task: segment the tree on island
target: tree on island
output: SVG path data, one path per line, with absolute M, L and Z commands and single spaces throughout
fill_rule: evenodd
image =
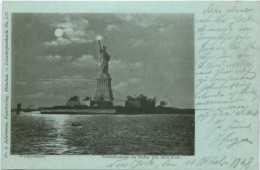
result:
M 135 98 L 131 96 L 129 96 L 125 97 L 128 99 L 125 101 L 135 101 Z
M 76 106 L 80 105 L 80 97 L 78 96 L 74 96 L 70 97 L 66 103 L 67 106 Z
M 140 95 L 136 97 L 137 101 L 148 101 L 148 97 L 143 95 L 144 94 L 140 94 Z
M 74 96 L 70 97 L 71 98 L 67 101 L 80 101 L 80 97 L 78 96 Z
M 90 96 L 86 96 L 83 100 L 83 101 L 87 101 L 91 100 L 91 97 Z
M 168 103 L 164 101 L 160 101 L 159 106 L 160 107 L 165 107 L 167 104 Z
M 149 98 L 146 96 L 142 94 L 139 95 L 134 97 L 130 96 L 127 96 L 126 99 L 127 102 L 136 101 L 140 101 L 138 102 L 144 103 L 148 105 L 152 105 L 151 106 L 155 104 L 156 99 L 155 97 L 153 98 Z

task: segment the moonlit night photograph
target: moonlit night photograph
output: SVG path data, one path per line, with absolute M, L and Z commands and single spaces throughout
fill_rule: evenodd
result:
M 154 13 L 66 13 L 13 13 L 12 18 L 12 24 L 11 43 L 12 47 L 11 70 L 11 104 L 12 108 L 11 123 L 11 155 L 27 154 L 48 155 L 111 155 L 194 155 L 195 110 L 194 105 L 194 14 Z

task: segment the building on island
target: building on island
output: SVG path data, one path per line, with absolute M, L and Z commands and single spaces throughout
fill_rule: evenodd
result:
M 80 98 L 77 96 L 73 96 L 69 99 L 68 100 L 65 105 L 68 106 L 78 106 L 82 103 L 80 103 Z
M 128 108 L 151 108 L 155 107 L 155 98 L 149 98 L 146 96 L 142 94 L 138 95 L 140 96 L 131 97 L 133 96 L 127 96 L 127 100 L 125 102 L 125 107 Z
M 79 106 L 80 105 L 80 101 L 67 101 L 66 104 L 66 106 Z
M 125 101 L 125 107 L 128 108 L 150 108 L 155 107 L 155 102 L 138 101 Z

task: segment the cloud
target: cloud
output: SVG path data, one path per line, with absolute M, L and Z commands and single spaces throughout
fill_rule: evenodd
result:
M 126 63 L 124 63 L 120 60 L 113 60 L 109 62 L 109 69 L 113 70 L 124 69 L 126 67 Z
M 156 21 L 156 17 L 154 17 L 158 15 L 153 14 L 155 15 L 149 15 L 151 14 L 146 15 L 142 15 L 138 14 L 139 15 L 133 14 L 119 14 L 117 15 L 122 21 L 129 22 L 132 24 L 136 24 L 135 25 L 140 27 L 143 28 L 147 28 L 154 25 L 158 26 L 158 23 Z
M 109 24 L 106 29 L 106 30 L 111 31 L 116 30 L 120 30 L 120 29 L 117 25 Z
M 28 97 L 32 100 L 45 99 L 52 100 L 50 99 L 62 100 L 64 97 L 64 95 L 59 95 L 46 92 L 47 93 L 41 92 L 36 92 L 38 93 L 29 94 Z
M 140 81 L 140 80 L 136 78 L 131 78 L 133 79 L 126 80 L 128 81 L 120 82 L 117 84 L 113 86 L 113 90 L 114 90 L 120 93 L 125 93 L 127 89 L 137 85 Z
M 72 62 L 72 65 L 78 67 L 96 67 L 97 64 L 98 66 L 98 63 L 94 58 L 92 55 L 82 55 L 81 57 L 77 59 Z
M 87 31 L 88 33 L 87 29 L 89 26 L 90 25 L 88 20 L 81 18 L 75 18 L 69 17 L 65 19 L 65 21 L 56 25 L 56 28 L 58 28 L 62 29 L 64 33 L 65 33 L 68 38 L 71 38 L 83 36 L 83 37 L 86 36 Z
M 121 91 L 125 89 L 128 85 L 128 83 L 126 82 L 122 82 L 118 83 L 118 84 L 113 86 L 113 89 L 117 91 Z
M 49 55 L 44 56 L 40 56 L 36 59 L 41 60 L 52 63 L 52 62 L 55 63 L 53 62 L 58 62 L 62 61 L 71 62 L 75 57 L 70 56 L 66 56 L 56 55 L 49 54 Z
M 52 62 L 56 62 L 60 60 L 61 58 L 62 57 L 58 55 L 52 56 L 54 55 L 48 55 L 46 58 L 46 60 Z
M 67 39 L 62 38 L 64 37 L 60 37 L 55 40 L 50 42 L 44 42 L 44 45 L 49 46 L 55 46 L 62 45 L 66 45 L 70 44 L 70 41 Z
M 93 60 L 93 56 L 91 55 L 85 55 L 81 56 L 78 60 L 80 62 L 88 62 Z
M 157 25 L 154 21 L 154 19 L 152 18 L 143 18 L 142 20 L 138 19 L 137 19 L 135 23 L 137 23 L 135 24 L 143 28 L 147 28 L 153 25 Z
M 74 58 L 71 56 L 66 56 L 62 58 L 66 61 L 70 61 Z
M 80 18 L 76 18 L 71 16 L 65 16 L 65 17 L 63 21 L 63 22 L 56 24 L 54 26 L 65 29 L 68 28 L 85 28 L 89 26 L 90 25 L 89 21 L 81 17 Z
M 31 98 L 41 98 L 45 96 L 46 95 L 42 92 L 36 92 L 38 93 L 29 94 L 28 97 Z
M 130 84 L 131 83 L 135 83 L 134 84 L 139 82 L 140 80 L 136 78 L 131 78 L 133 79 L 129 79 Z
M 59 78 L 47 79 L 39 79 L 37 83 L 36 81 L 36 86 L 39 88 L 55 88 L 64 86 L 73 87 L 77 84 L 84 84 L 92 82 L 93 80 L 86 78 L 80 75 L 77 75 L 71 76 L 64 75 Z
M 68 45 L 74 43 L 80 44 L 85 43 L 91 43 L 93 42 L 93 38 L 87 38 L 83 36 L 81 37 L 71 36 L 70 38 L 66 38 L 60 37 L 55 40 L 48 42 L 44 42 L 43 45 L 49 47 L 53 47 L 61 45 Z M 93 35 L 87 35 L 90 37 Z
M 142 39 L 132 39 L 130 40 L 129 41 L 129 42 L 132 46 L 137 47 L 139 47 L 145 45 L 145 41 Z
M 143 66 L 143 64 L 139 62 L 134 62 L 136 63 L 132 64 L 133 67 L 137 69 L 138 68 L 142 68 Z
M 109 70 L 115 71 L 118 70 L 125 70 L 134 69 L 138 69 L 143 67 L 143 64 L 139 62 L 131 63 L 126 63 L 120 60 L 113 60 L 109 62 Z
M 63 58 L 59 55 L 50 55 L 52 54 L 44 56 L 40 56 L 36 59 L 40 60 L 44 60 L 48 62 L 57 62 L 61 60 Z
M 174 24 L 170 24 L 166 26 L 160 26 L 158 29 L 158 31 L 162 34 L 168 33 L 165 35 L 170 34 L 173 36 L 177 36 L 174 34 L 176 34 L 175 31 L 178 30 L 179 30 L 178 27 L 179 26 Z
M 93 30 L 89 30 L 88 28 L 90 25 L 89 21 L 83 18 L 73 18 L 69 16 L 66 16 L 64 20 L 62 22 L 52 25 L 56 29 L 61 29 L 63 33 L 62 36 L 63 37 L 58 37 L 54 40 L 49 42 L 45 42 L 42 44 L 48 47 L 63 45 L 66 45 L 74 43 L 79 43 L 77 44 L 86 43 L 90 43 L 94 41 L 96 36 L 96 35 Z
M 15 84 L 19 86 L 24 86 L 28 84 L 25 82 L 15 82 Z

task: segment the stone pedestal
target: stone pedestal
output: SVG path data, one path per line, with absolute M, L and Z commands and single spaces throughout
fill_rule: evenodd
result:
M 102 103 L 106 103 L 105 105 L 107 105 L 107 103 L 112 103 L 113 102 L 110 102 L 114 100 L 111 87 L 111 79 L 109 74 L 107 73 L 99 73 L 98 77 L 97 78 L 97 85 L 93 96 L 91 101 L 91 105 L 96 104 L 101 106 L 101 108 L 103 104 L 99 104 Z

